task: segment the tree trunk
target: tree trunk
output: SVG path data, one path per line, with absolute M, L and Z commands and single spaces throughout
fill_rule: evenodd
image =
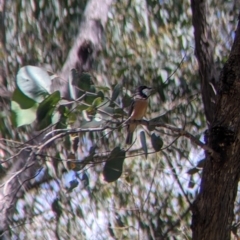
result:
M 73 47 L 70 51 L 68 57 L 60 75 L 61 77 L 58 81 L 54 81 L 53 90 L 61 90 L 62 97 L 68 97 L 68 86 L 67 81 L 71 68 L 76 68 L 80 71 L 91 69 L 93 60 L 94 60 L 98 53 L 102 48 L 104 30 L 107 18 L 109 8 L 113 0 L 90 0 L 87 5 L 84 14 L 79 30 L 79 34 L 77 37 Z M 24 150 L 20 155 L 15 158 L 13 167 L 8 171 L 7 176 L 1 183 L 0 188 L 0 239 L 10 239 L 8 230 L 15 207 L 18 198 L 24 194 L 26 184 L 30 184 L 30 180 L 34 179 L 37 169 L 39 169 L 41 165 L 41 161 L 35 156 L 33 150 L 29 148 L 28 150 Z M 42 139 L 37 139 L 39 143 Z
M 215 105 L 215 100 L 216 96 L 214 90 L 216 86 L 216 82 L 219 74 L 216 72 L 213 58 L 214 52 L 214 46 L 212 37 L 210 29 L 207 20 L 208 10 L 207 5 L 205 0 L 191 0 L 192 16 L 192 21 L 194 29 L 195 45 L 195 54 L 197 58 L 199 66 L 199 72 L 201 83 L 201 91 L 204 108 L 206 119 L 209 125 L 212 123 L 214 115 Z
M 113 0 L 103 0 L 105 1 L 90 0 L 85 9 L 80 26 L 79 30 L 79 34 L 70 52 L 60 74 L 60 82 L 55 81 L 54 89 L 59 89 L 60 85 L 60 90 L 62 94 L 62 97 L 69 98 L 68 77 L 72 68 L 77 69 L 79 73 L 90 70 L 93 62 L 96 58 L 98 54 L 102 49 L 102 46 L 104 42 L 104 30 L 107 19 L 108 10 Z M 66 81 L 62 81 L 63 78 Z
M 240 23 L 238 23 L 234 43 L 228 60 L 224 66 L 220 76 L 217 92 L 216 106 L 209 129 L 206 132 L 206 144 L 215 151 L 215 154 L 206 153 L 206 159 L 203 170 L 200 190 L 199 194 L 193 204 L 192 209 L 193 214 L 192 219 L 192 224 L 193 240 L 230 240 L 232 224 L 234 216 L 234 202 L 236 197 L 240 171 L 240 145 L 239 141 L 240 119 L 240 58 Z M 197 20 L 195 15 L 199 9 L 195 9 L 199 7 L 203 9 L 205 5 L 204 1 L 192 0 L 193 20 L 196 37 Z M 197 41 L 207 46 L 207 43 L 200 39 L 195 39 L 197 46 Z M 204 20 L 199 19 L 199 25 L 203 24 Z M 207 101 L 203 101 L 205 106 L 210 99 Z M 210 79 L 205 79 L 205 84 Z M 201 71 L 201 66 L 199 63 L 200 73 Z M 199 62 L 199 52 L 197 55 Z M 205 40 L 208 39 L 206 34 Z M 204 15 L 204 12 L 199 13 Z M 206 59 L 207 57 L 201 56 Z

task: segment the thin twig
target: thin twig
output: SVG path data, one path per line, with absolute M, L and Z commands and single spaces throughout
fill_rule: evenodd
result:
M 185 54 L 181 60 L 177 67 L 169 76 L 163 83 L 165 83 L 176 73 L 179 68 L 180 70 L 180 67 L 182 64 L 187 54 L 185 52 Z
M 194 143 L 203 149 L 209 152 L 210 153 L 216 153 L 211 148 L 199 140 L 194 136 L 185 130 L 181 128 L 178 128 L 174 126 L 160 122 L 156 122 L 144 120 L 139 120 L 137 121 L 143 125 L 148 126 L 160 127 L 168 129 L 174 132 L 177 132 L 179 136 L 184 136 L 191 140 L 192 143 Z
M 169 160 L 169 156 L 163 151 L 163 153 L 165 156 L 167 160 L 168 165 L 169 165 L 171 170 L 172 170 L 173 175 L 179 186 L 182 192 L 185 197 L 186 201 L 188 202 L 190 207 L 192 206 L 192 203 L 188 197 L 188 196 L 184 190 L 182 185 L 179 179 L 176 171 L 170 159 Z

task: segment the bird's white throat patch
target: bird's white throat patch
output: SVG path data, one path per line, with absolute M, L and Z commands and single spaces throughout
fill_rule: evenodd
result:
M 145 94 L 148 98 L 150 96 L 151 92 L 152 89 L 147 88 L 142 90 L 143 94 Z

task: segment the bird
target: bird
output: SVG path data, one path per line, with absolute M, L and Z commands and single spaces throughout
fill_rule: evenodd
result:
M 141 120 L 144 116 L 146 113 L 148 105 L 148 99 L 151 94 L 152 88 L 145 86 L 139 86 L 137 89 L 136 93 L 134 95 L 133 99 L 129 112 L 129 117 L 127 121 L 132 120 Z M 136 129 L 137 125 L 137 123 L 129 123 L 127 129 L 128 134 L 127 132 L 126 144 L 132 144 L 134 130 Z

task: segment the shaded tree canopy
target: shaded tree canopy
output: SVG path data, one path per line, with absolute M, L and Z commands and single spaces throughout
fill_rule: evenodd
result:
M 0 228 L 2 238 L 37 239 L 49 238 L 58 239 L 190 239 L 228 239 L 239 236 L 238 224 L 239 198 L 237 193 L 239 176 L 238 151 L 238 67 L 239 26 L 234 41 L 238 7 L 236 2 L 218 1 L 152 1 L 113 1 L 109 0 L 69 1 L 13 1 L 2 1 L 0 8 L 0 38 L 1 78 L 0 102 L 2 111 L 0 115 L 0 197 L 1 201 Z M 134 143 L 130 147 L 125 144 L 127 115 L 133 93 L 140 84 L 154 87 L 154 93 L 149 99 L 149 105 L 145 120 L 140 121 L 134 136 Z M 29 89 L 24 86 L 24 74 L 18 71 L 25 66 L 35 66 L 40 68 L 28 68 L 34 87 Z M 40 82 L 35 79 L 43 75 Z

